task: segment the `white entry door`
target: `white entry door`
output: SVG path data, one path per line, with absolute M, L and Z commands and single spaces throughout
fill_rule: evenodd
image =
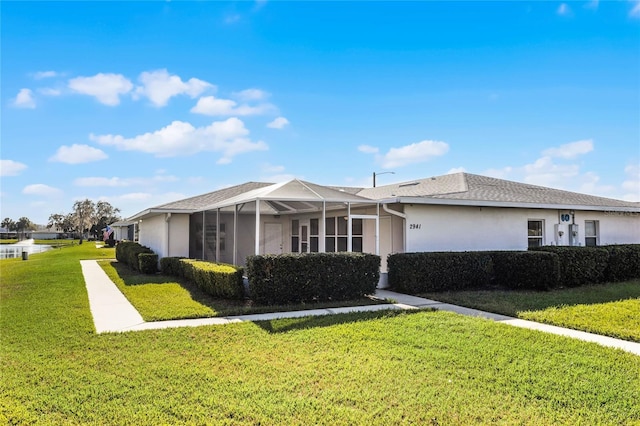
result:
M 264 230 L 264 254 L 282 254 L 283 250 L 283 245 L 282 224 L 278 223 L 265 223 Z

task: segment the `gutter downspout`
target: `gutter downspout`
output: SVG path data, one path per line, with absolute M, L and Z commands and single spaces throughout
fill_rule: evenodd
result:
M 170 226 L 171 212 L 167 213 L 165 218 L 166 228 L 166 236 L 167 234 L 166 240 L 166 244 L 165 249 L 166 247 L 165 253 L 166 251 L 166 257 L 170 257 Z

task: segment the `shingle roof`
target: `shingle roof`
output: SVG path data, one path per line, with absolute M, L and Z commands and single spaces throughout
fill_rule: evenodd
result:
M 242 184 L 233 186 L 204 194 L 168 203 L 154 207 L 154 209 L 165 209 L 169 210 L 174 209 L 197 210 L 212 205 L 253 190 L 273 185 L 272 183 L 258 182 L 248 182 Z
M 609 207 L 639 207 L 636 203 L 561 190 L 467 173 L 457 173 L 408 182 L 365 189 L 357 194 L 367 198 L 379 200 L 406 197 L 413 197 L 437 200 L 450 200 L 474 202 L 515 203 L 521 204 L 546 205 Z

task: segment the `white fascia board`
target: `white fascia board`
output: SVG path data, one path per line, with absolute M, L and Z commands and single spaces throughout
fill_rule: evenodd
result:
M 324 202 L 329 203 L 342 203 L 346 206 L 348 203 L 357 204 L 369 204 L 374 205 L 378 203 L 378 201 L 366 199 L 355 199 L 349 200 L 339 199 L 303 199 L 295 197 L 257 197 L 237 200 L 231 199 L 220 202 L 198 209 L 197 211 L 204 211 L 213 210 L 220 208 L 230 207 L 236 205 L 249 203 L 257 201 L 274 201 L 286 203 L 287 202 L 316 203 L 320 203 Z
M 158 209 L 150 208 L 152 209 L 147 209 L 136 214 L 126 219 L 126 221 L 136 222 L 141 219 L 147 218 L 167 213 L 184 214 L 191 214 L 196 211 L 192 209 Z
M 541 209 L 562 210 L 597 211 L 633 212 L 640 213 L 640 207 L 622 206 L 595 206 L 567 204 L 544 204 L 513 202 L 490 201 L 478 200 L 468 200 L 446 199 L 418 197 L 399 197 L 379 200 L 380 204 L 393 204 L 397 203 L 402 204 L 444 205 L 478 207 L 492 207 L 515 208 Z

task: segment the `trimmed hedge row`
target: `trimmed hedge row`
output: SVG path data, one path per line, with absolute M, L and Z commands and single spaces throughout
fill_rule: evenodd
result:
M 410 293 L 477 288 L 484 288 L 496 286 L 517 289 L 536 289 L 543 290 L 563 286 L 575 287 L 585 284 L 622 281 L 640 277 L 640 244 L 594 247 L 569 247 L 547 246 L 524 251 L 440 252 L 394 254 L 388 257 L 388 275 L 389 285 L 397 290 Z
M 150 248 L 140 245 L 139 243 L 128 241 L 117 243 L 116 248 L 116 259 L 120 262 L 126 264 L 133 270 L 148 274 L 154 274 L 157 270 L 158 257 Z M 139 259 L 141 255 L 143 259 Z
M 388 278 L 390 286 L 402 292 L 417 293 L 432 291 L 457 290 L 498 286 L 509 288 L 546 289 L 552 288 L 558 282 L 558 256 L 550 253 L 506 251 L 480 251 L 476 252 L 435 252 L 391 254 L 388 258 Z M 539 271 L 546 271 L 542 275 Z
M 372 254 L 356 253 L 311 253 L 307 254 L 259 255 L 247 257 L 247 269 L 250 296 L 254 302 L 267 305 L 337 300 L 350 300 L 374 293 L 379 280 L 380 257 Z
M 164 274 L 183 277 L 190 281 L 194 282 L 201 290 L 215 297 L 230 299 L 244 299 L 243 268 L 230 265 L 195 260 L 178 257 L 165 257 L 160 260 L 161 270 Z
M 575 287 L 586 284 L 600 283 L 606 281 L 606 270 L 609 259 L 609 253 L 606 249 L 598 247 L 576 247 L 554 246 L 544 246 L 530 249 L 539 252 L 547 252 L 559 255 L 560 269 L 560 281 L 561 285 L 569 287 Z

